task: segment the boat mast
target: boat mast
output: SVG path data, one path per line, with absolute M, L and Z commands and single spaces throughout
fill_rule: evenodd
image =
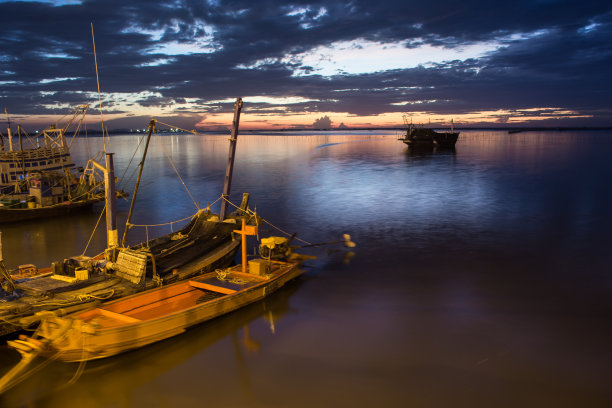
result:
M 22 172 L 24 179 L 26 178 L 25 161 L 25 156 L 23 153 L 22 133 L 22 130 L 21 125 L 18 125 L 18 133 L 19 147 L 19 151 L 22 152 L 21 157 Z
M 106 153 L 106 170 L 104 174 L 105 180 L 105 196 L 107 212 L 106 216 L 107 220 L 107 244 L 108 248 L 115 248 L 118 244 L 118 234 L 116 222 L 116 194 L 115 181 L 114 168 L 113 153 Z
M 139 171 L 131 201 L 127 219 L 121 243 L 121 247 L 125 247 L 127 240 L 127 235 L 130 228 L 130 223 L 137 194 L 145 160 L 147 153 L 150 140 L 153 130 L 154 132 L 156 120 L 152 119 L 149 125 L 147 138 L 144 150 L 142 159 L 139 165 Z
M 115 182 L 113 153 L 105 153 L 105 158 L 106 166 L 104 166 L 92 159 L 91 158 L 90 163 L 104 174 L 105 193 L 106 213 L 107 237 L 107 249 L 111 249 L 118 246 L 118 235 L 116 223 L 116 193 Z
M 12 136 L 10 125 L 10 120 L 7 111 L 5 107 L 5 112 L 7 120 L 8 127 L 7 129 L 8 135 L 9 147 L 10 151 L 13 151 Z
M 242 102 L 242 98 L 238 98 L 234 104 L 234 115 L 231 134 L 228 161 L 226 170 L 224 186 L 219 217 L 219 221 L 222 222 L 225 217 L 227 209 L 227 200 L 229 200 L 233 170 L 234 161 L 238 131 L 240 114 L 243 103 Z

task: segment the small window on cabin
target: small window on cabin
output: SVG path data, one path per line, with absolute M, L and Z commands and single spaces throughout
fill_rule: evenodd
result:
M 10 168 L 14 168 L 14 166 L 15 168 L 14 163 L 10 163 L 9 166 Z

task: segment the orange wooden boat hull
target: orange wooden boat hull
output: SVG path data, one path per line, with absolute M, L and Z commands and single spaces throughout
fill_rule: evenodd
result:
M 262 276 L 252 273 L 242 274 L 240 265 L 223 271 L 209 273 L 196 278 L 137 294 L 105 304 L 95 309 L 63 317 L 51 317 L 42 321 L 38 333 L 39 339 L 22 338 L 23 342 L 44 344 L 46 339 L 54 339 L 46 345 L 42 354 L 69 362 L 84 361 L 108 357 L 150 344 L 179 334 L 192 326 L 225 314 L 259 300 L 265 297 L 304 272 L 301 268 L 302 260 L 295 260 L 290 262 L 266 261 L 268 272 Z M 64 334 L 57 336 L 61 330 Z

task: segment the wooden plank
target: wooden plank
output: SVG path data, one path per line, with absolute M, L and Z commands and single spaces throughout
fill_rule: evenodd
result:
M 183 311 L 186 309 L 196 305 L 197 299 L 201 296 L 202 292 L 196 288 L 191 288 L 190 286 L 189 291 L 181 293 L 172 297 L 140 306 L 129 311 L 129 315 L 146 321 L 150 320 L 170 314 Z
M 97 311 L 103 316 L 119 320 L 130 323 L 134 323 L 141 322 L 141 320 L 122 314 L 110 311 L 105 309 L 99 308 L 95 310 Z
M 196 281 L 189 281 L 189 285 L 196 288 L 204 289 L 209 290 L 215 292 L 226 294 L 232 294 L 238 291 L 231 289 L 213 285 L 202 282 Z
M 156 289 L 143 292 L 138 292 L 129 296 L 104 304 L 105 309 L 124 314 L 131 312 L 131 310 L 147 305 L 147 304 L 159 302 L 175 296 L 180 295 L 187 291 L 196 290 L 189 287 L 186 282 L 180 282 L 173 285 L 163 286 Z
M 245 273 L 238 271 L 232 271 L 234 270 L 230 271 L 228 275 L 232 275 L 237 277 L 243 279 L 250 281 L 266 281 L 270 279 L 266 277 L 249 273 Z

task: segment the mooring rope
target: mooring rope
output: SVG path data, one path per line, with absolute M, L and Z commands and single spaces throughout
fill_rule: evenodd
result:
M 109 299 L 113 297 L 115 293 L 115 289 L 112 289 L 108 295 L 104 296 L 98 296 L 91 294 L 86 293 L 84 294 L 79 294 L 76 296 L 79 301 L 84 301 L 92 299 L 99 300 L 105 300 Z
M 37 365 L 21 372 L 17 372 L 15 376 L 7 383 L 2 391 L 5 391 L 10 388 L 23 381 L 52 362 L 54 360 L 62 353 L 59 349 L 57 352 L 48 358 L 46 358 Z M 55 339 L 65 335 L 72 326 L 73 321 L 71 320 L 62 327 L 59 328 L 57 333 L 53 337 L 45 339 L 47 344 L 52 344 Z M 24 355 L 22 359 L 14 369 L 21 364 L 25 364 L 22 369 L 24 369 L 35 360 L 31 359 L 28 361 L 24 360 Z M 40 352 L 39 346 L 35 346 L 38 351 L 33 357 L 36 357 Z M 32 337 L 34 339 L 38 332 L 37 330 Z M 31 352 L 32 352 L 36 349 L 33 348 Z M 43 347 L 47 346 L 43 343 Z M 53 314 L 55 313 L 51 312 L 49 313 Z
M 87 353 L 86 348 L 86 337 L 87 337 L 85 332 L 81 330 L 81 335 L 82 339 L 81 344 L 82 349 L 81 360 L 74 374 L 70 380 L 59 388 L 62 389 L 67 388 L 75 383 L 81 376 L 85 369 L 87 361 L 85 357 Z M 58 353 L 59 356 L 59 350 Z

